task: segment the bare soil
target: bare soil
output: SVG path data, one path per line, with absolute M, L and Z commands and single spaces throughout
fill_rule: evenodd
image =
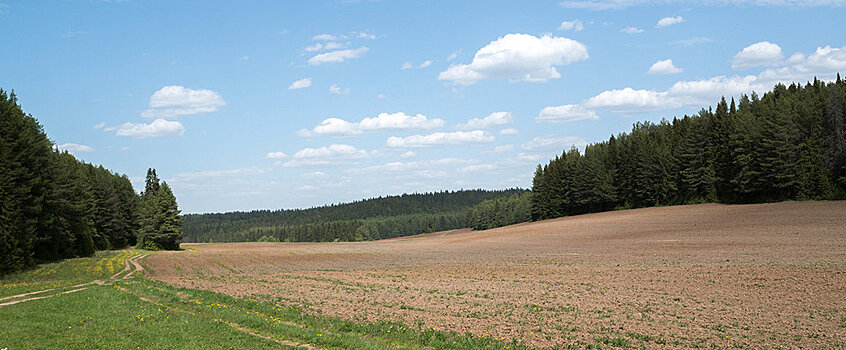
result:
M 184 244 L 193 251 L 150 255 L 145 261 L 147 276 L 179 286 L 210 290 L 235 296 L 300 306 L 310 312 L 361 321 L 398 320 L 410 324 L 523 342 L 536 347 L 570 346 L 579 347 L 599 343 L 651 348 L 728 347 L 777 348 L 846 348 L 846 202 L 799 202 L 749 205 L 697 205 L 640 209 L 575 216 L 484 231 L 461 230 L 374 242 L 346 243 L 282 243 Z

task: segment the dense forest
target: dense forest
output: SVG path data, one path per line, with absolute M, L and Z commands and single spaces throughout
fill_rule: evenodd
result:
M 468 210 L 467 219 L 467 225 L 475 230 L 483 230 L 525 222 L 531 220 L 531 192 L 513 194 L 509 196 L 484 201 L 473 207 Z
M 844 119 L 846 86 L 838 74 L 836 82 L 827 83 L 817 80 L 804 84 L 779 85 L 760 97 L 754 93 L 741 96 L 738 102 L 722 99 L 714 109 L 702 110 L 696 115 L 656 123 L 644 122 L 635 124 L 631 132 L 613 136 L 607 141 L 587 146 L 583 154 L 574 148 L 556 157 L 546 165 L 537 167 L 532 185 L 531 217 L 535 220 L 613 209 L 709 202 L 734 203 L 754 203 L 790 200 L 846 199 L 846 123 Z
M 118 249 L 136 244 L 140 228 L 150 211 L 135 191 L 128 177 L 109 171 L 103 167 L 81 162 L 67 152 L 60 152 L 48 138 L 42 126 L 34 117 L 23 112 L 14 93 L 8 93 L 0 89 L 0 274 L 28 267 L 37 263 L 71 257 L 90 256 L 95 250 Z M 160 248 L 150 244 L 147 248 Z M 175 205 L 175 197 L 169 205 Z M 149 234 L 160 234 L 150 230 Z
M 383 239 L 467 227 L 467 213 L 469 208 L 483 201 L 528 192 L 519 188 L 499 191 L 473 190 L 449 191 L 381 197 L 343 204 L 338 204 L 307 209 L 281 210 L 270 211 L 266 210 L 212 214 L 191 214 L 183 216 L 185 242 L 233 242 L 267 240 L 292 241 L 349 241 Z

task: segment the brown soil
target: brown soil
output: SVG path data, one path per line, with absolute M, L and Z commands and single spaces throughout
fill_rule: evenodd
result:
M 583 215 L 478 232 L 463 230 L 386 241 L 355 243 L 259 243 L 183 245 L 196 250 L 171 254 L 154 254 L 146 258 L 147 276 L 180 286 L 211 290 L 237 296 L 305 307 L 311 312 L 357 320 L 393 320 L 508 340 L 515 338 L 533 346 L 577 346 L 617 340 L 649 348 L 680 347 L 734 347 L 845 348 L 846 340 L 846 202 L 803 202 L 750 205 L 699 205 L 641 209 Z

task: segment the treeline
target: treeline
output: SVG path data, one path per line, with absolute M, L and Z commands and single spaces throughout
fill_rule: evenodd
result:
M 34 117 L 23 112 L 14 93 L 9 94 L 0 88 L 0 274 L 22 269 L 37 263 L 72 257 L 90 256 L 97 250 L 118 249 L 137 244 L 138 230 L 148 213 L 127 176 L 112 172 L 102 167 L 82 162 L 66 151 L 60 152 L 48 138 L 41 125 Z
M 381 197 L 354 202 L 306 209 L 240 212 L 209 214 L 191 214 L 183 216 L 183 229 L 186 242 L 236 242 L 275 239 L 292 242 L 348 241 L 383 239 L 467 227 L 467 210 L 482 201 L 527 192 L 518 188 L 498 191 L 475 190 L 449 191 Z
M 467 219 L 467 225 L 475 230 L 483 230 L 525 222 L 531 220 L 531 192 L 518 193 L 508 196 L 484 201 L 468 210 Z
M 635 124 L 631 132 L 613 136 L 607 141 L 587 146 L 583 154 L 574 148 L 553 159 L 546 165 L 537 167 L 533 181 L 530 216 L 535 220 L 614 209 L 707 202 L 738 203 L 754 203 L 790 200 L 846 199 L 846 126 L 844 98 L 846 86 L 838 74 L 836 82 L 827 83 L 817 80 L 805 84 L 777 85 L 773 90 L 760 97 L 754 93 L 741 96 L 738 102 L 722 99 L 714 109 L 702 110 L 696 115 L 655 123 L 644 122 Z
M 15 94 L 0 90 L 0 274 L 30 266 L 38 262 L 90 255 L 96 250 L 122 248 L 135 243 L 139 199 L 127 177 L 77 160 L 73 155 L 57 150 L 35 118 L 25 114 L 17 102 Z

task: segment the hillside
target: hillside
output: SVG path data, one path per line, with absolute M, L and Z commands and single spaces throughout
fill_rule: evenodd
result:
M 291 241 L 347 241 L 381 239 L 467 227 L 467 210 L 485 200 L 499 198 L 528 191 L 520 189 L 509 189 L 496 191 L 480 190 L 448 191 L 380 197 L 348 203 L 330 205 L 306 209 L 261 210 L 242 212 L 203 214 L 192 214 L 183 216 L 184 242 L 234 242 L 268 240 Z

